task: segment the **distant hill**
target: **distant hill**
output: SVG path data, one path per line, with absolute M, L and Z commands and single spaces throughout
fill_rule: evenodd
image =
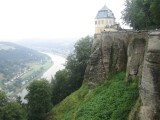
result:
M 0 42 L 0 86 L 4 84 L 8 81 L 9 81 L 14 77 L 16 73 L 20 71 L 24 71 L 30 68 L 27 67 L 29 66 L 26 66 L 27 63 L 36 62 L 41 62 L 45 60 L 47 56 L 36 51 L 19 45 L 13 43 L 7 42 Z
M 38 39 L 39 40 L 35 39 L 31 40 L 32 39 L 28 39 L 26 40 L 22 40 L 15 42 L 20 45 L 21 45 L 34 49 L 43 51 L 47 51 L 55 53 L 64 55 L 68 55 L 69 53 L 73 51 L 73 49 L 74 45 L 77 40 L 78 39 L 72 39 L 68 40 L 60 39 L 57 40 L 53 39 L 54 40 L 50 39 L 46 40 Z

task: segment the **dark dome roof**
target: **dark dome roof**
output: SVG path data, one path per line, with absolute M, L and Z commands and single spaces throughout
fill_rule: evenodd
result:
M 99 10 L 96 16 L 96 19 L 107 18 L 115 18 L 113 12 L 109 9 L 106 7 L 106 5 L 100 10 Z

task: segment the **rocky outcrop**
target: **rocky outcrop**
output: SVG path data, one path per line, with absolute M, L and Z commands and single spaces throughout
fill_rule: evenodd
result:
M 140 120 L 160 120 L 160 32 L 152 32 L 149 37 L 148 44 L 144 60 L 144 63 L 142 73 L 142 78 L 140 88 L 140 95 L 142 103 L 142 105 L 140 108 Z
M 126 80 L 128 81 L 133 79 L 137 76 L 141 77 L 143 64 L 144 58 L 144 53 L 145 53 L 148 40 L 148 33 L 144 32 L 140 32 L 136 34 L 134 34 L 131 38 L 130 40 L 129 38 L 129 43 L 127 47 L 127 56 L 128 62 L 127 60 L 126 76 Z
M 92 49 L 92 53 L 90 57 L 90 60 L 85 73 L 85 79 L 90 81 L 89 82 L 89 86 L 91 86 L 101 82 L 107 79 L 116 72 L 119 71 L 126 70 L 127 68 L 127 80 L 129 80 L 133 79 L 136 75 L 141 75 L 142 67 L 143 60 L 146 47 L 148 33 L 144 31 L 142 32 L 104 32 L 101 34 L 96 34 Z
M 89 88 L 93 88 L 95 85 L 100 83 L 105 80 L 106 80 L 112 75 L 118 71 L 126 70 L 126 81 L 128 81 L 132 80 L 136 77 L 138 76 L 140 80 L 140 100 L 142 104 L 139 109 L 139 112 L 135 118 L 139 120 L 160 120 L 160 31 L 155 31 L 150 33 L 145 31 L 140 31 L 142 32 L 104 32 L 100 34 L 96 34 L 94 42 L 92 48 L 92 52 L 85 74 L 85 80 L 88 80 Z

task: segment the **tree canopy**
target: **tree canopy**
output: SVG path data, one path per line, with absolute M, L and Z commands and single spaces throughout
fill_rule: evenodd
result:
M 20 104 L 19 104 L 15 101 L 9 99 L 4 92 L 0 91 L 0 120 L 27 120 L 26 114 L 25 111 Z
M 29 120 L 41 120 L 44 116 L 45 118 L 46 113 L 50 110 L 52 106 L 51 101 L 51 92 L 50 85 L 47 80 L 41 79 L 43 80 L 36 80 L 31 83 L 30 84 L 27 88 L 27 89 L 29 92 L 26 97 L 26 98 L 28 101 L 27 107 L 28 109 L 28 114 Z
M 159 15 L 160 11 L 160 1 L 158 0 L 126 0 L 125 3 L 125 8 L 122 13 L 122 18 L 126 24 L 128 24 L 135 29 L 152 29 L 159 28 L 160 26 L 160 19 Z

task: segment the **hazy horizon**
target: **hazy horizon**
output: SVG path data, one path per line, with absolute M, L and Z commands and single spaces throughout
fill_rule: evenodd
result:
M 116 22 L 120 23 L 122 26 L 121 13 L 121 12 L 124 8 L 124 0 L 118 0 L 120 1 L 112 0 L 101 0 L 97 1 L 87 0 L 88 1 L 80 0 L 77 1 L 71 0 L 66 1 L 64 0 L 55 1 L 51 0 L 26 0 L 28 1 L 22 0 L 6 0 L 4 1 L 0 1 L 0 17 L 1 15 L 0 24 L 0 41 L 8 41 L 12 42 L 24 40 L 31 40 L 35 41 L 42 40 L 52 40 L 56 41 L 57 40 L 66 41 L 73 40 L 73 39 L 77 40 L 88 35 L 94 35 L 94 31 L 95 31 L 94 25 L 95 17 L 98 11 L 99 10 L 106 4 L 107 7 L 112 10 L 116 18 Z

